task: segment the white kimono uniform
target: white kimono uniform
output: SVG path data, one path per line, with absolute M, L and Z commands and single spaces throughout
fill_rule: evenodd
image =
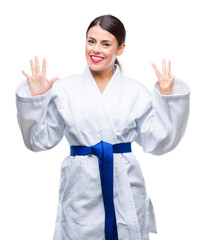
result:
M 55 82 L 50 90 L 43 95 L 31 96 L 27 79 L 18 86 L 16 93 L 17 115 L 19 124 L 26 147 L 33 151 L 47 150 L 58 144 L 64 135 L 70 145 L 78 145 L 91 146 L 102 140 L 111 144 L 129 142 L 135 142 L 142 146 L 145 152 L 157 155 L 163 154 L 175 148 L 183 136 L 186 128 L 189 112 L 189 102 L 190 88 L 182 81 L 175 78 L 173 96 L 160 95 L 158 83 L 154 84 L 154 91 L 153 95 L 138 81 L 122 76 L 119 67 L 115 65 L 113 75 L 102 95 L 87 65 L 83 74 L 66 77 Z M 57 209 L 56 225 L 53 240 L 105 240 L 104 227 L 105 215 L 101 187 L 98 160 L 97 156 L 90 154 L 83 156 L 67 156 L 62 163 L 61 172 L 61 180 L 59 192 L 59 203 Z M 114 153 L 114 203 L 119 240 L 149 240 L 149 232 L 156 233 L 156 225 L 152 203 L 146 192 L 145 183 L 138 161 L 132 152 L 127 153 Z

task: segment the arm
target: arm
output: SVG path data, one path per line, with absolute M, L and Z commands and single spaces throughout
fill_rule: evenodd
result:
M 35 68 L 32 60 L 30 60 L 32 74 L 31 78 L 26 72 L 22 71 L 27 78 L 27 80 L 23 81 L 18 87 L 16 91 L 16 95 L 17 117 L 18 121 L 26 147 L 33 151 L 39 151 L 49 149 L 53 147 L 62 139 L 63 135 L 64 125 L 64 121 L 59 113 L 55 103 L 57 96 L 55 93 L 55 88 L 53 85 L 58 78 L 54 78 L 49 82 L 46 78 L 46 59 L 43 60 L 42 72 L 40 72 L 39 64 L 37 56 L 36 58 L 35 56 L 36 68 Z
M 190 90 L 188 86 L 181 80 L 175 79 L 173 87 L 173 95 L 162 95 L 160 92 L 158 83 L 155 84 L 153 98 L 150 93 L 145 89 L 141 91 L 142 99 L 147 99 L 147 107 L 142 115 L 136 119 L 138 133 L 138 137 L 135 141 L 142 146 L 144 151 L 156 155 L 160 155 L 170 151 L 175 148 L 182 138 L 185 132 L 189 115 L 190 95 Z
M 44 94 L 35 96 L 31 96 L 31 95 L 27 79 L 21 83 L 18 87 L 16 93 L 17 118 L 24 142 L 27 148 L 33 151 L 38 151 L 50 149 L 59 143 L 63 136 L 64 126 L 64 121 L 59 113 L 55 103 L 56 96 L 55 93 L 54 86 Z
M 175 148 L 182 138 L 185 132 L 187 124 L 189 114 L 190 94 L 190 90 L 188 86 L 182 81 L 177 79 L 170 75 L 171 69 L 171 61 L 168 62 L 168 67 L 166 70 L 166 64 L 163 58 L 162 65 L 162 75 L 159 71 L 156 66 L 152 64 L 158 78 L 158 82 L 154 85 L 154 94 L 153 98 L 147 90 L 143 88 L 141 92 L 141 99 L 146 99 L 146 106 L 142 116 L 136 119 L 138 134 L 138 139 L 135 141 L 142 146 L 144 151 L 157 155 L 163 154 Z

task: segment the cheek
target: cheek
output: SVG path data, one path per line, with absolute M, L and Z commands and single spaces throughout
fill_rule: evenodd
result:
M 85 54 L 88 55 L 89 55 L 90 51 L 91 51 L 91 47 L 87 45 L 85 47 Z
M 116 58 L 116 55 L 114 50 L 108 50 L 107 55 L 109 58 Z

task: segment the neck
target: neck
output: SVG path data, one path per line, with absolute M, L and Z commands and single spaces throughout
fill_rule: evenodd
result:
M 112 78 L 112 77 L 114 73 L 113 68 L 113 66 L 111 66 L 111 67 L 105 70 L 97 71 L 95 71 L 91 69 L 90 70 L 92 74 L 94 79 L 97 81 L 106 81 Z

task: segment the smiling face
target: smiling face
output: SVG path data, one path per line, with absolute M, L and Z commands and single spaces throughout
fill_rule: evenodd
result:
M 86 58 L 90 69 L 94 71 L 104 71 L 108 70 L 113 71 L 113 67 L 116 57 L 121 55 L 124 49 L 125 45 L 125 43 L 118 47 L 118 43 L 117 40 L 114 35 L 100 27 L 99 25 L 95 25 L 89 29 L 86 42 L 85 51 Z

